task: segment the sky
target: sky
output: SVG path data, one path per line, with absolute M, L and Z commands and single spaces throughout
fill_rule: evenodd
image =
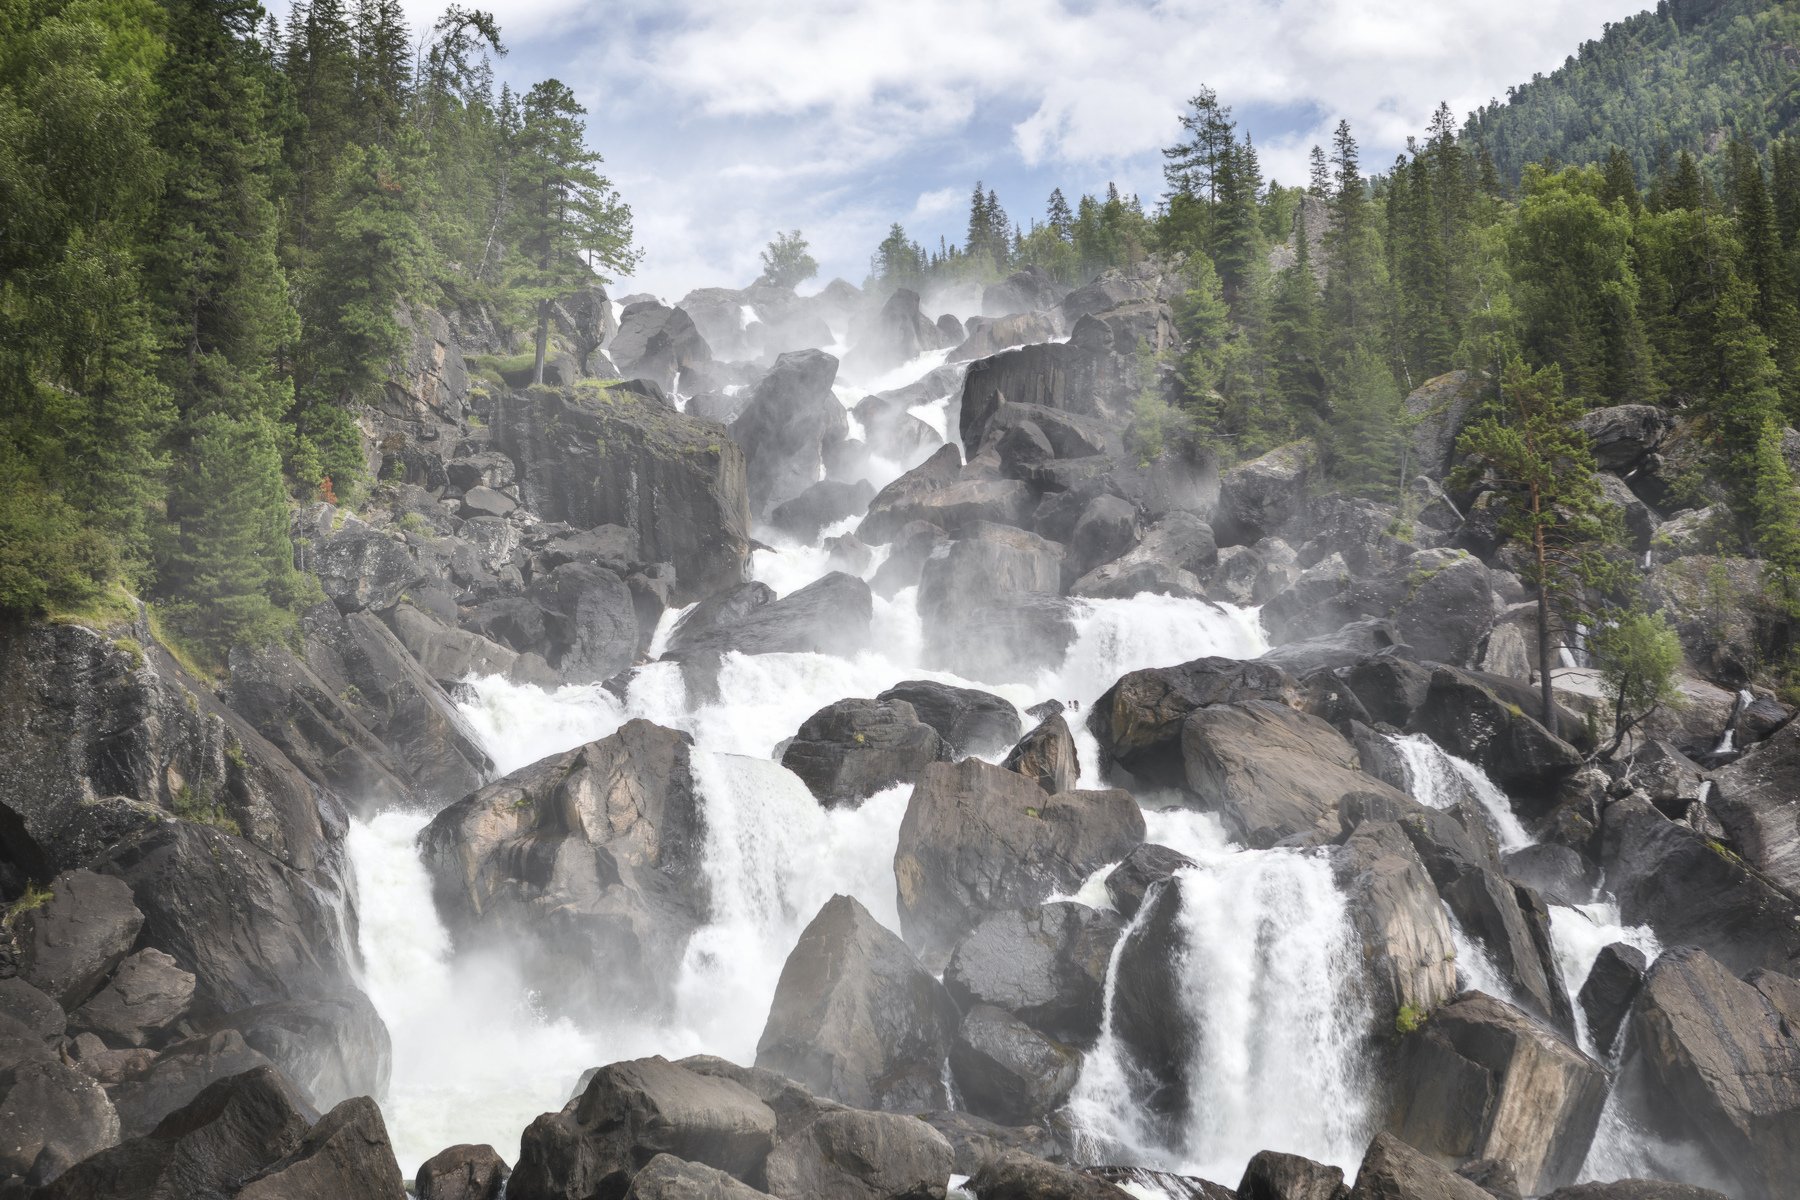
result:
M 1110 180 L 1152 205 L 1162 189 L 1159 148 L 1174 143 L 1185 102 L 1202 84 L 1213 87 L 1256 142 L 1266 174 L 1285 183 L 1304 182 L 1309 147 L 1326 143 L 1339 117 L 1349 118 L 1368 171 L 1388 166 L 1443 99 L 1461 116 L 1538 72 L 1548 73 L 1607 24 L 1645 8 L 1645 0 L 1161 0 L 608 0 L 474 0 L 497 14 L 509 52 L 495 73 L 518 88 L 550 75 L 568 84 L 588 110 L 588 139 L 632 210 L 643 260 L 634 278 L 616 280 L 614 295 L 647 290 L 673 301 L 695 286 L 746 286 L 760 270 L 759 252 L 778 231 L 799 228 L 822 266 L 815 287 L 838 275 L 860 284 L 871 253 L 895 220 L 926 246 L 961 238 L 975 180 L 983 180 L 1019 224 L 1041 216 L 1050 190 L 1101 192 Z M 442 3 L 404 0 L 416 25 L 429 27 Z

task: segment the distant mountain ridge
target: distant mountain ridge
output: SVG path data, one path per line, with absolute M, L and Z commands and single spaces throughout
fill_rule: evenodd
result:
M 1607 26 L 1603 37 L 1586 42 L 1556 72 L 1540 75 L 1469 116 L 1464 137 L 1487 147 L 1503 179 L 1515 182 L 1527 163 L 1549 160 L 1574 164 L 1603 162 L 1614 144 L 1628 151 L 1641 179 L 1653 175 L 1660 155 L 1686 149 L 1704 160 L 1717 153 L 1736 130 L 1760 149 L 1800 121 L 1800 0 L 1662 0 L 1656 8 Z

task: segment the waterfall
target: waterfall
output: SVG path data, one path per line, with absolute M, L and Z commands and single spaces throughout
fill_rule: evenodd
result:
M 1249 1158 L 1260 1149 L 1278 1149 L 1341 1166 L 1353 1174 L 1369 1135 L 1368 1070 L 1361 1047 L 1371 1018 L 1360 984 L 1360 948 L 1327 857 L 1319 851 L 1237 849 L 1227 842 L 1215 817 L 1190 813 L 1148 814 L 1150 839 L 1179 849 L 1198 864 L 1175 874 L 1182 901 L 1178 924 L 1181 1000 L 1195 1036 L 1187 1125 L 1166 1141 L 1142 1116 L 1143 1090 L 1112 1022 L 1121 952 L 1149 910 L 1142 910 L 1114 953 L 1106 984 L 1106 1015 L 1100 1039 L 1088 1056 L 1067 1110 L 1085 1156 L 1235 1182 Z
M 1407 770 L 1409 793 L 1420 803 L 1432 808 L 1450 809 L 1461 799 L 1470 800 L 1484 816 L 1503 853 L 1522 848 L 1535 842 L 1514 813 L 1509 799 L 1480 768 L 1445 751 L 1424 734 L 1415 734 L 1389 739 L 1398 751 Z

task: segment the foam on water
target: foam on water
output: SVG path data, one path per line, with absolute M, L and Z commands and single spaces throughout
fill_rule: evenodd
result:
M 1177 962 L 1184 1019 L 1193 1033 L 1188 1123 L 1170 1136 L 1144 1119 L 1142 1082 L 1112 1027 L 1122 938 L 1108 971 L 1105 1024 L 1071 1097 L 1069 1112 L 1084 1157 L 1234 1181 L 1257 1150 L 1276 1149 L 1353 1169 L 1366 1146 L 1368 1069 L 1360 1046 L 1370 1019 L 1366 1000 L 1357 984 L 1360 956 L 1345 902 L 1324 851 L 1243 850 L 1230 846 L 1216 817 L 1185 812 L 1148 813 L 1149 839 L 1179 849 L 1198 864 L 1175 874 L 1181 897 Z M 1140 909 L 1134 931 L 1149 910 Z
M 1663 947 L 1648 925 L 1628 926 L 1622 922 L 1618 905 L 1609 899 L 1575 907 L 1552 905 L 1549 909 L 1555 963 L 1562 983 L 1572 1002 L 1579 1043 L 1584 1050 L 1597 1058 L 1602 1057 L 1594 1046 L 1584 1010 L 1577 997 L 1602 949 L 1611 944 L 1622 943 L 1633 946 L 1645 955 L 1647 963 L 1655 963 Z

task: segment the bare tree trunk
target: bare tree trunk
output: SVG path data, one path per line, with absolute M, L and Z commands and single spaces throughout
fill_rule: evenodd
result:
M 1543 527 L 1537 524 L 1534 529 L 1534 551 L 1536 559 L 1539 593 L 1537 601 L 1537 632 L 1540 667 L 1540 681 L 1542 701 L 1541 719 L 1546 729 L 1556 734 L 1555 706 L 1552 676 L 1553 667 L 1550 622 L 1550 588 L 1547 570 L 1547 552 Z M 1533 509 L 1535 514 L 1539 509 L 1539 495 L 1533 487 Z
M 533 383 L 540 385 L 544 382 L 547 342 L 547 330 L 549 319 L 549 299 L 540 299 L 538 306 Z

